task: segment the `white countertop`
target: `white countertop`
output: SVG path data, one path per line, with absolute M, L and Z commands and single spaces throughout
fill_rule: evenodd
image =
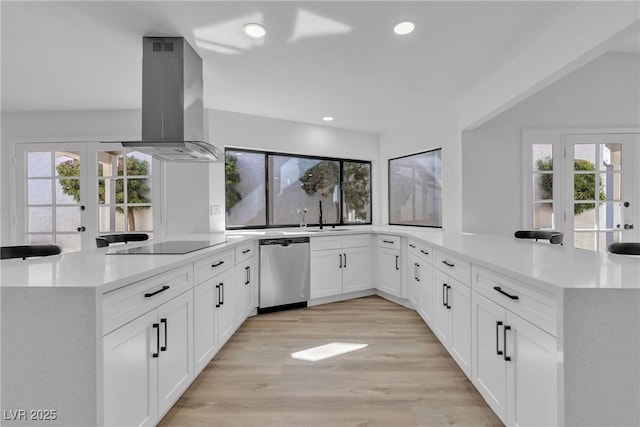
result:
M 246 241 L 265 237 L 310 236 L 329 236 L 334 234 L 385 233 L 407 236 L 418 239 L 440 250 L 448 251 L 474 263 L 537 286 L 560 289 L 611 288 L 640 289 L 640 257 L 597 253 L 548 243 L 516 239 L 510 236 L 448 232 L 437 229 L 422 229 L 399 227 L 372 227 L 354 226 L 345 231 L 315 231 L 318 229 L 261 230 L 227 233 L 227 243 L 182 255 L 104 255 L 110 248 L 94 249 L 42 258 L 7 260 L 0 261 L 0 287 L 70 287 L 95 288 L 105 292 L 203 258 Z M 212 237 L 219 237 L 220 233 L 179 236 L 167 240 L 206 240 Z M 142 242 L 138 245 L 158 242 Z

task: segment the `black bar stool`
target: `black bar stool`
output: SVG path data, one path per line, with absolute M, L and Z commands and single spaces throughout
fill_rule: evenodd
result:
M 124 243 L 138 241 L 143 241 L 148 240 L 149 237 L 148 234 L 142 233 L 125 233 L 123 234 L 112 234 L 96 237 L 96 244 L 98 248 L 105 247 L 109 246 L 112 243 Z
M 616 242 L 609 245 L 608 249 L 610 253 L 628 255 L 640 255 L 640 242 Z
M 24 259 L 32 257 L 41 257 L 60 254 L 61 250 L 60 246 L 54 245 L 20 245 L 18 246 L 4 246 L 0 248 L 0 259 L 5 259 L 20 258 Z
M 559 244 L 563 245 L 564 233 L 556 231 L 536 230 L 520 230 L 515 232 L 514 237 L 521 239 L 533 239 L 537 241 L 539 239 L 548 240 L 552 244 Z

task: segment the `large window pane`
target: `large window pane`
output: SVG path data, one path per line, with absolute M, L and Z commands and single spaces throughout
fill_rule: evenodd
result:
M 353 162 L 343 162 L 343 181 L 342 185 L 343 199 L 343 223 L 371 223 L 371 185 L 370 180 L 371 172 L 369 163 Z
M 535 203 L 533 206 L 533 229 L 553 229 L 553 203 Z
M 269 204 L 270 208 L 269 225 L 298 225 L 301 220 L 301 212 L 307 210 L 305 221 L 309 224 L 319 224 L 320 212 L 320 202 L 322 203 L 323 223 L 328 224 L 340 224 L 339 212 L 340 194 L 339 184 L 340 176 L 340 165 L 338 161 L 323 160 L 289 156 L 269 155 Z
M 553 158 L 552 156 L 553 148 L 552 144 L 532 144 L 533 171 L 553 171 Z
M 389 223 L 393 225 L 408 225 L 442 227 L 442 211 L 441 200 L 442 196 L 441 179 L 441 149 L 389 160 Z
M 227 227 L 266 226 L 266 194 L 265 189 L 266 177 L 264 153 L 258 153 L 227 150 L 226 155 L 225 173 L 226 203 L 226 221 Z

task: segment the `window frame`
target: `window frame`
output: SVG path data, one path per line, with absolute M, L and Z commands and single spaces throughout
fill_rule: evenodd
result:
M 442 210 L 443 206 L 442 201 L 442 197 L 441 195 L 440 213 L 441 211 L 440 225 L 413 224 L 399 223 L 395 223 L 391 221 L 391 162 L 394 160 L 404 159 L 408 157 L 424 155 L 425 154 L 440 151 L 440 160 L 442 164 L 442 147 L 432 149 L 388 159 L 387 175 L 388 205 L 388 224 L 394 226 L 416 227 L 442 229 L 443 225 Z M 439 179 L 442 184 L 442 172 Z
M 373 217 L 373 200 L 372 183 L 373 171 L 372 162 L 367 160 L 341 158 L 291 153 L 233 147 L 225 147 L 225 160 L 228 152 L 239 152 L 257 154 L 262 154 L 264 157 L 264 175 L 265 191 L 264 197 L 265 203 L 265 225 L 231 226 L 227 223 L 227 216 L 225 213 L 225 230 L 233 231 L 240 230 L 272 229 L 285 228 L 300 227 L 300 223 L 284 224 L 270 224 L 270 202 L 269 185 L 270 181 L 269 166 L 269 157 L 273 156 L 310 159 L 322 161 L 334 161 L 339 163 L 339 214 L 340 221 L 337 223 L 324 223 L 323 226 L 362 226 L 372 225 Z M 359 163 L 369 165 L 369 222 L 345 222 L 343 209 L 344 203 L 343 187 L 344 171 L 344 162 L 351 163 Z M 320 225 L 315 223 L 306 223 L 311 227 Z M 225 198 L 225 208 L 226 206 L 226 196 Z

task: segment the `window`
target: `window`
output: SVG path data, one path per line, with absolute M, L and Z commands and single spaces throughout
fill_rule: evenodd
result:
M 98 215 L 99 233 L 128 232 L 142 232 L 153 233 L 153 213 L 151 203 L 151 186 L 152 160 L 150 155 L 135 151 L 121 150 L 123 151 L 98 151 Z
M 321 203 L 324 224 L 334 225 L 353 224 L 371 224 L 371 163 L 366 161 L 348 160 L 234 149 L 226 149 L 225 181 L 226 185 L 226 224 L 228 229 L 278 227 L 288 227 L 302 224 L 317 225 L 319 221 Z
M 441 148 L 421 153 L 410 155 L 389 160 L 389 225 L 421 226 L 430 227 L 442 227 L 442 198 L 441 175 Z

